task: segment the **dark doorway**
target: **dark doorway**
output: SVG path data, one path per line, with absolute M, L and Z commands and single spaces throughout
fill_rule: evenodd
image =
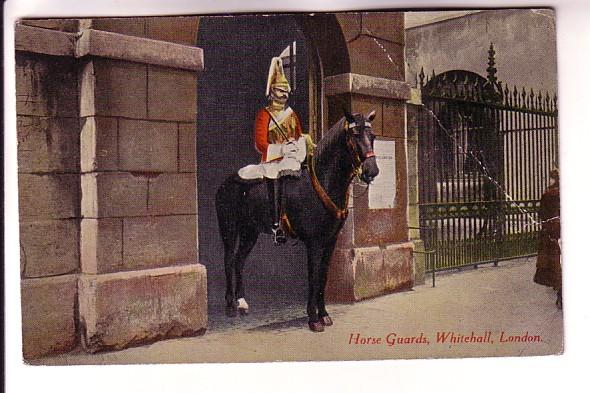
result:
M 233 16 L 229 17 L 204 17 L 199 21 L 198 46 L 204 50 L 205 70 L 199 75 L 198 84 L 197 145 L 199 261 L 207 267 L 210 320 L 213 325 L 224 304 L 225 280 L 223 262 L 223 250 L 217 224 L 214 201 L 217 188 L 228 175 L 249 164 L 256 163 L 261 160 L 253 145 L 253 126 L 256 112 L 266 104 L 265 90 L 271 58 L 280 54 L 284 48 L 296 41 L 297 51 L 295 81 L 296 87 L 291 96 L 289 104 L 300 116 L 304 129 L 308 130 L 310 109 L 309 104 L 309 55 L 304 35 L 293 17 L 285 16 Z M 288 244 L 280 247 L 274 246 L 269 235 L 262 235 L 245 265 L 246 297 L 252 310 L 285 306 L 293 307 L 298 306 L 304 313 L 307 288 L 307 274 L 305 250 L 302 244 Z

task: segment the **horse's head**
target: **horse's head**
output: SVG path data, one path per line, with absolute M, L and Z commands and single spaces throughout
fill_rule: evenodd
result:
M 350 114 L 345 111 L 345 116 L 348 123 L 346 127 L 347 139 L 347 144 L 352 155 L 354 168 L 361 170 L 360 179 L 369 185 L 378 174 L 379 170 L 377 165 L 373 147 L 375 136 L 373 132 L 371 122 L 375 117 L 375 111 L 373 111 L 365 117 L 363 114 Z

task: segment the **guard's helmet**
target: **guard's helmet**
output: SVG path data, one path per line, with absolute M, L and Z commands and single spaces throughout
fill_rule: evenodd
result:
M 276 87 L 280 87 L 290 93 L 291 89 L 287 78 L 284 71 L 282 61 L 280 57 L 274 57 L 271 61 L 267 82 L 266 91 L 265 95 L 267 96 L 270 94 L 271 88 Z

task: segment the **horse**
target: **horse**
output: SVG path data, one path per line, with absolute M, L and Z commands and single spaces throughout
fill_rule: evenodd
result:
M 329 264 L 336 242 L 337 236 L 347 217 L 348 191 L 351 182 L 356 175 L 368 186 L 379 173 L 373 148 L 375 138 L 371 123 L 375 116 L 375 110 L 368 115 L 347 113 L 335 123 L 319 142 L 313 154 L 308 160 L 307 169 L 302 169 L 299 177 L 289 176 L 282 177 L 283 187 L 282 204 L 293 234 L 304 243 L 307 253 L 308 283 L 307 315 L 309 328 L 314 332 L 323 332 L 325 326 L 331 326 L 333 322 L 326 309 L 324 296 Z M 243 180 L 236 174 L 229 175 L 218 189 L 215 202 L 220 233 L 224 248 L 224 258 L 226 285 L 226 314 L 231 317 L 241 314 L 247 314 L 249 307 L 245 299 L 243 272 L 245 260 L 257 242 L 260 233 L 271 234 L 271 206 L 264 180 Z

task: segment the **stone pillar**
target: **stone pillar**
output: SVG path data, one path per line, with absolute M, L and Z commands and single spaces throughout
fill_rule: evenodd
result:
M 79 75 L 80 95 L 82 196 L 80 306 L 80 320 L 83 346 L 90 351 L 112 348 L 118 349 L 163 338 L 193 335 L 204 332 L 207 322 L 206 277 L 205 268 L 198 264 L 196 186 L 196 71 L 202 68 L 202 53 L 190 47 L 117 34 L 90 29 L 82 32 L 93 52 L 85 56 Z M 127 30 L 137 33 L 138 23 L 149 38 L 163 32 L 158 21 L 149 18 L 145 20 L 99 20 L 98 27 L 108 27 L 123 32 Z M 196 56 L 194 64 L 183 62 L 192 55 Z M 170 30 L 176 30 L 172 20 L 167 20 Z
M 77 73 L 74 59 L 24 51 L 19 46 L 17 40 L 16 65 L 16 99 L 18 150 L 18 171 L 20 238 L 21 297 L 23 332 L 23 354 L 26 359 L 72 350 L 77 343 L 75 316 L 77 297 L 77 280 L 80 269 L 79 256 L 79 239 L 80 225 L 79 126 L 77 96 Z
M 42 346 L 29 357 L 70 349 L 75 345 L 78 326 L 83 347 L 89 351 L 117 349 L 161 339 L 203 333 L 207 325 L 206 271 L 198 262 L 196 188 L 196 73 L 203 68 L 202 50 L 193 47 L 199 18 L 172 18 L 78 20 L 73 31 L 40 22 L 17 27 L 17 49 L 22 60 L 21 97 L 19 127 L 19 164 L 23 171 L 19 187 L 23 272 L 23 325 L 25 349 Z M 41 329 L 40 319 L 54 317 L 55 337 Z M 59 279 L 29 281 L 25 279 L 60 274 Z M 42 155 L 30 151 L 34 142 L 47 151 Z M 36 89 L 44 96 L 34 99 L 29 92 Z M 56 258 L 47 263 L 47 246 Z M 73 273 L 71 281 L 60 275 Z
M 377 204 L 371 205 L 368 194 L 360 187 L 354 187 L 350 203 L 351 213 L 341 233 L 331 264 L 327 292 L 330 299 L 338 301 L 354 301 L 412 287 L 414 282 L 413 271 L 413 243 L 409 240 L 408 221 L 408 190 L 406 120 L 406 100 L 410 98 L 410 89 L 404 78 L 404 36 L 403 13 L 349 13 L 337 15 L 348 49 L 350 60 L 350 73 L 329 76 L 324 79 L 325 92 L 328 97 L 328 115 L 331 124 L 342 116 L 343 105 L 353 112 L 368 113 L 375 109 L 376 115 L 373 128 L 379 142 L 386 142 L 387 155 L 395 159 L 395 171 L 387 176 L 386 183 L 393 187 L 394 201 L 392 206 L 384 207 Z

